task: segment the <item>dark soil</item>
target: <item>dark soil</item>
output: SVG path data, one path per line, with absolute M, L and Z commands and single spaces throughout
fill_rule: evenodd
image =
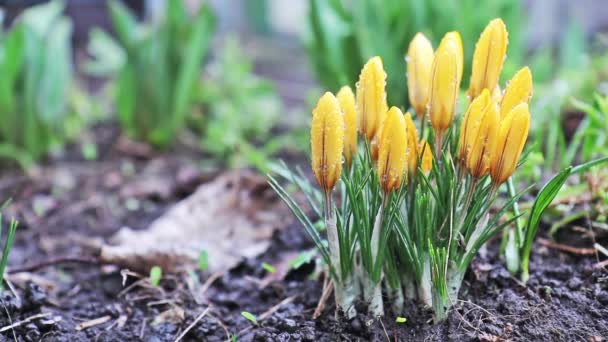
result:
M 0 340 L 39 341 L 172 341 L 200 317 L 183 339 L 187 341 L 223 341 L 236 334 L 239 341 L 334 341 L 338 340 L 455 341 L 600 341 L 608 338 L 608 271 L 594 267 L 597 257 L 568 254 L 536 244 L 532 257 L 530 281 L 526 287 L 510 276 L 497 256 L 497 241 L 493 242 L 474 262 L 465 279 L 459 301 L 445 322 L 433 326 L 431 313 L 409 302 L 403 315 L 407 323 L 395 324 L 396 314 L 390 313 L 379 323 L 369 324 L 364 316 L 348 322 L 335 321 L 331 297 L 322 316 L 314 321 L 312 316 L 321 295 L 323 282 L 313 264 L 305 264 L 299 269 L 270 275 L 260 266 L 264 262 L 275 265 L 278 271 L 299 252 L 312 249 L 312 245 L 299 225 L 293 224 L 275 234 L 271 248 L 258 258 L 246 260 L 225 274 L 165 275 L 157 289 L 137 281 L 137 275 L 126 276 L 126 284 L 117 266 L 89 263 L 96 257 L 89 246 L 96 240 L 107 238 L 123 226 L 142 229 L 171 205 L 194 191 L 197 186 L 213 177 L 214 172 L 206 170 L 199 162 L 204 156 L 182 146 L 162 154 L 155 154 L 140 146 L 121 143 L 114 125 L 96 127 L 92 135 L 98 143 L 99 152 L 97 161 L 84 161 L 77 149 L 68 149 L 65 155 L 52 158 L 32 176 L 25 176 L 16 170 L 4 172 L 0 184 L 4 196 L 14 198 L 4 216 L 16 216 L 21 222 L 9 264 L 12 269 L 47 261 L 54 265 L 9 275 L 17 295 L 7 289 L 2 296 L 4 309 L 0 310 Z M 570 245 L 589 246 L 591 242 L 565 228 L 556 241 Z M 254 325 L 240 314 L 245 310 L 258 316 L 259 325 Z M 83 258 L 80 263 L 52 262 L 61 257 Z M 1 328 L 34 317 L 10 330 Z M 606 237 L 597 237 L 601 243 L 608 243 Z

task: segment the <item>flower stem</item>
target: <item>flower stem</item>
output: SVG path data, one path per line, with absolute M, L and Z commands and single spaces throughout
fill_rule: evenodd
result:
M 366 285 L 366 298 L 369 306 L 367 312 L 375 317 L 383 316 L 384 312 L 381 286 L 382 274 L 376 283 L 370 274 L 368 274 Z M 387 204 L 388 194 L 384 194 L 381 207 L 379 209 L 375 221 L 372 233 L 371 242 L 371 251 L 372 257 L 371 264 L 373 269 L 376 265 L 378 255 L 380 246 L 380 241 L 385 205 Z
M 343 310 L 348 315 L 349 308 L 344 304 L 345 296 L 344 281 L 341 269 L 339 240 L 335 217 L 332 215 L 331 191 L 325 191 L 325 221 L 331 261 L 331 266 L 333 267 L 336 277 L 333 279 L 335 292 L 335 298 L 337 307 Z

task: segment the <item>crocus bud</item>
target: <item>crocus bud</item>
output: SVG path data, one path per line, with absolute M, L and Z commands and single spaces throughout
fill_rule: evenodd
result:
M 472 69 L 470 85 L 468 95 L 471 100 L 480 95 L 484 88 L 493 91 L 498 83 L 502 67 L 505 59 L 508 40 L 508 34 L 504 22 L 500 19 L 493 19 L 486 27 L 480 36 L 475 48 L 472 65 Z
M 407 173 L 411 176 L 415 176 L 417 170 L 418 164 L 418 150 L 417 152 L 418 138 L 417 131 L 411 116 L 411 115 L 408 111 L 404 117 L 405 121 L 406 135 L 407 140 L 406 157 Z
M 508 83 L 503 96 L 500 107 L 501 113 L 501 118 L 503 118 L 516 106 L 521 103 L 529 103 L 532 95 L 533 84 L 531 71 L 528 67 L 524 67 L 516 73 Z
M 355 103 L 355 98 L 353 92 L 349 86 L 343 86 L 337 94 L 337 98 L 340 104 L 343 114 L 345 130 L 344 137 L 344 155 L 347 166 L 350 167 L 353 157 L 356 153 L 357 149 L 357 125 Z
M 409 99 L 419 119 L 421 119 L 426 111 L 429 98 L 429 92 L 432 66 L 434 55 L 433 47 L 428 39 L 423 34 L 419 32 L 410 43 L 406 59 L 407 65 L 407 79 Z
M 385 115 L 388 109 L 386 101 L 386 80 L 387 76 L 384 70 L 381 58 L 377 56 L 371 58 L 364 66 L 359 77 L 356 92 L 358 124 L 359 130 L 370 142 L 381 125 Z
M 442 40 L 449 40 L 454 42 L 458 48 L 457 56 L 458 64 L 457 62 L 458 68 L 458 75 L 457 77 L 459 85 L 462 79 L 464 60 L 462 39 L 460 33 L 456 31 L 452 31 L 445 34 Z
M 498 186 L 508 179 L 514 172 L 525 144 L 528 134 L 530 123 L 530 115 L 527 103 L 521 103 L 511 110 L 500 123 L 495 147 L 491 157 L 491 162 L 490 173 L 494 186 Z
M 500 117 L 499 119 L 498 109 L 496 105 L 492 103 L 486 109 L 482 116 L 476 136 L 471 137 L 472 144 L 472 148 L 468 156 L 467 163 L 467 167 L 472 177 L 476 178 L 480 178 L 484 176 L 489 172 L 491 161 L 491 157 L 494 151 L 499 124 Z
M 428 175 L 432 169 L 433 161 L 433 156 L 431 147 L 426 140 L 421 140 L 418 146 L 418 153 L 421 157 L 421 168 L 424 174 Z
M 396 107 L 392 107 L 387 114 L 380 140 L 377 165 L 378 175 L 380 184 L 385 193 L 387 193 L 400 187 L 403 177 L 406 165 L 406 153 L 407 145 L 406 128 L 404 116 L 400 110 Z
M 340 177 L 342 166 L 342 157 L 344 142 L 344 121 L 339 102 L 333 94 L 326 92 L 319 100 L 316 107 L 313 112 L 311 131 L 311 142 L 312 168 L 315 176 L 320 186 L 326 192 L 330 192 Z
M 376 131 L 375 135 L 374 136 L 370 142 L 370 151 L 373 162 L 377 162 L 378 158 L 380 141 L 383 129 L 383 125 L 381 125 Z
M 453 39 L 443 39 L 436 52 L 432 70 L 429 109 L 429 114 L 430 122 L 438 137 L 443 135 L 451 123 L 454 113 L 459 89 L 458 70 L 460 47 Z
M 466 113 L 460 128 L 458 161 L 462 168 L 466 166 L 466 162 L 471 151 L 481 123 L 484 114 L 492 103 L 489 91 L 485 88 L 479 97 L 474 99 L 469 106 Z

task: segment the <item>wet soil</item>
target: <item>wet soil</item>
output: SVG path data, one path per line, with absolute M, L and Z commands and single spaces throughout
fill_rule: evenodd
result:
M 3 214 L 17 217 L 21 222 L 9 264 L 13 272 L 9 277 L 14 289 L 2 292 L 0 315 L 0 340 L 37 341 L 173 341 L 186 331 L 183 341 L 225 341 L 235 336 L 238 341 L 498 341 L 600 341 L 608 339 L 608 270 L 597 267 L 598 257 L 564 252 L 536 244 L 532 255 L 530 280 L 526 287 L 510 276 L 497 256 L 498 241 L 494 240 L 474 261 L 461 290 L 460 299 L 446 321 L 433 326 L 431 313 L 409 301 L 402 316 L 408 318 L 405 323 L 395 323 L 396 313 L 388 313 L 382 322 L 370 323 L 363 315 L 352 321 L 335 321 L 331 297 L 321 317 L 315 320 L 311 318 L 321 296 L 323 280 L 312 262 L 287 271 L 286 265 L 301 252 L 311 250 L 313 246 L 300 225 L 293 223 L 275 234 L 270 249 L 256 258 L 244 260 L 234 269 L 214 274 L 194 270 L 187 274 L 164 275 L 158 287 L 151 286 L 146 276 L 128 273 L 113 265 L 96 265 L 93 242 L 106 239 L 123 226 L 141 230 L 173 204 L 193 192 L 196 187 L 212 178 L 216 172 L 199 163 L 205 156 L 181 145 L 163 153 L 154 153 L 141 146 L 125 143 L 111 124 L 94 128 L 92 135 L 98 146 L 98 158 L 93 161 L 84 160 L 77 149 L 70 147 L 64 155 L 51 158 L 35 172 L 27 176 L 12 168 L 5 168 L 0 179 L 1 194 L 14 200 Z M 590 247 L 592 241 L 566 228 L 557 237 L 557 243 Z M 242 316 L 243 310 L 257 316 L 257 325 Z M 272 264 L 278 271 L 272 275 L 262 267 L 262 263 Z M 28 272 L 14 273 L 16 269 L 32 265 Z M 606 245 L 608 238 L 597 235 L 596 241 Z

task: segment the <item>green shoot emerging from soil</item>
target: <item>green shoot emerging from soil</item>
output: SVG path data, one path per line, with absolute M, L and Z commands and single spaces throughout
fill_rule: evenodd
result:
M 2 277 L 2 281 L 0 281 L 0 290 L 3 289 L 4 283 L 4 275 L 8 260 L 8 257 L 13 244 L 16 231 L 18 224 L 18 222 L 13 219 L 10 223 L 8 229 L 8 233 L 6 237 L 2 251 L 2 258 L 0 261 L 0 276 Z M 2 217 L 0 214 L 0 240 L 2 236 L 4 228 L 4 225 L 2 221 Z

